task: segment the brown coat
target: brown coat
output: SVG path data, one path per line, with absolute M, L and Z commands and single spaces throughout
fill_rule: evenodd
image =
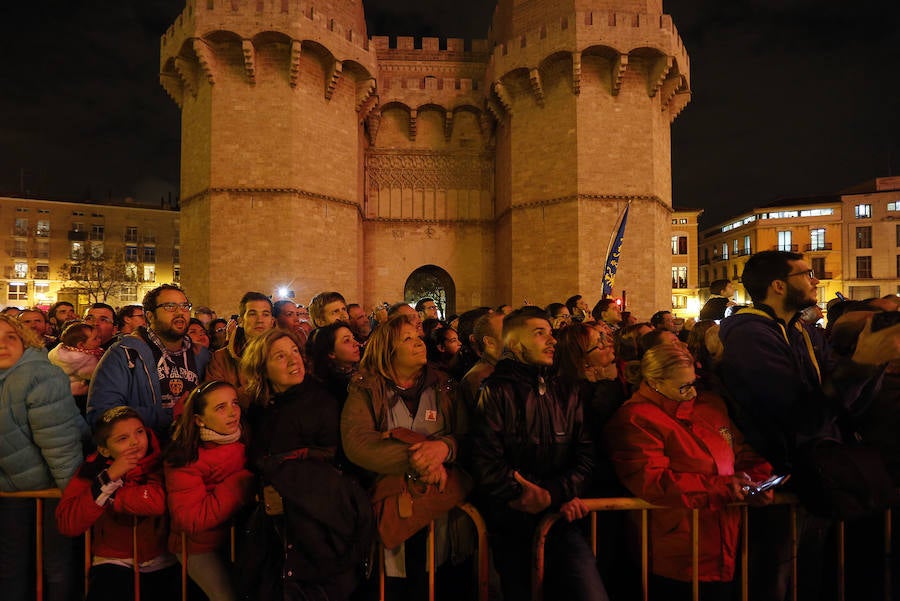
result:
M 397 402 L 387 382 L 380 376 L 358 372 L 351 379 L 348 396 L 341 417 L 341 432 L 344 451 L 349 460 L 368 471 L 381 475 L 402 474 L 413 471 L 408 459 L 408 445 L 397 440 L 386 438 L 382 435 L 388 428 L 388 410 L 390 401 Z M 465 430 L 465 412 L 456 410 L 456 384 L 442 372 L 426 367 L 426 386 L 435 388 L 438 410 L 445 425 L 444 430 L 436 439 L 444 442 L 452 449 L 446 463 L 455 462 L 458 452 L 458 437 L 463 435 Z

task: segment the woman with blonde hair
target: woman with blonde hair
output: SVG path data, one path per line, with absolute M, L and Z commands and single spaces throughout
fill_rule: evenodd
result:
M 455 463 L 459 453 L 459 437 L 464 431 L 464 413 L 456 405 L 456 384 L 445 374 L 428 365 L 425 344 L 417 334 L 414 320 L 400 313 L 372 332 L 360 364 L 360 372 L 351 379 L 348 397 L 341 417 L 341 433 L 346 456 L 353 462 L 374 475 L 376 479 L 391 475 L 401 475 L 424 484 L 436 484 L 442 491 L 448 478 L 447 467 Z M 425 584 L 423 530 L 398 547 L 385 550 L 386 574 L 406 581 L 393 580 L 391 584 L 410 598 L 419 597 L 417 589 Z M 435 565 L 440 565 L 451 553 L 460 551 L 446 545 L 447 519 L 439 519 L 436 526 L 439 535 Z M 411 444 L 384 433 L 405 429 L 424 436 L 424 441 Z
M 284 510 L 284 567 L 277 572 L 283 575 L 283 599 L 288 600 L 325 599 L 337 601 L 349 598 L 359 583 L 359 568 L 368 556 L 374 529 L 368 496 L 352 475 L 344 471 L 340 446 L 340 403 L 318 380 L 307 374 L 298 337 L 293 331 L 275 329 L 249 341 L 242 357 L 241 369 L 247 383 L 246 390 L 251 399 L 250 421 L 253 432 L 249 463 L 262 477 L 264 484 L 272 486 L 282 498 Z
M 740 510 L 728 504 L 745 500 L 753 504 L 766 504 L 772 501 L 771 491 L 748 496 L 749 484 L 763 480 L 771 474 L 771 466 L 748 446 L 729 418 L 724 402 L 714 394 L 697 390 L 693 356 L 680 345 L 658 345 L 648 349 L 641 361 L 643 381 L 638 390 L 615 414 L 605 428 L 605 440 L 617 474 L 624 485 L 635 495 L 649 502 L 671 508 L 651 512 L 651 563 L 653 575 L 651 587 L 668 599 L 689 599 L 692 564 L 691 531 L 692 509 L 700 509 L 699 576 L 702 600 L 729 600 L 739 534 Z

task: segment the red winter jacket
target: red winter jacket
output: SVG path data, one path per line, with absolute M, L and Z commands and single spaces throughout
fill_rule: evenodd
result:
M 617 474 L 624 485 L 635 495 L 651 503 L 665 506 L 700 509 L 699 579 L 703 581 L 731 581 L 733 577 L 740 523 L 739 508 L 723 506 L 734 500 L 727 486 L 735 472 L 745 471 L 755 482 L 771 475 L 771 466 L 748 446 L 729 418 L 724 402 L 715 394 L 704 392 L 691 401 L 679 402 L 668 399 L 642 382 L 639 391 L 617 411 L 605 428 L 605 440 Z M 651 511 L 650 537 L 653 573 L 669 578 L 684 581 L 691 580 L 691 511 L 683 508 Z
M 166 500 L 159 445 L 154 433 L 148 429 L 150 437 L 148 454 L 131 470 L 123 476 L 124 485 L 114 493 L 113 502 L 101 507 L 95 501 L 93 486 L 98 474 L 113 462 L 95 453 L 88 458 L 66 488 L 56 511 L 56 518 L 59 531 L 66 536 L 77 536 L 92 528 L 92 549 L 95 556 L 112 558 L 133 559 L 133 532 L 134 516 L 138 516 L 138 563 L 142 563 L 166 553 L 166 539 L 168 532 L 166 513 Z
M 201 443 L 197 461 L 181 467 L 165 466 L 165 477 L 171 526 L 168 549 L 177 553 L 181 553 L 181 533 L 186 532 L 188 536 L 188 553 L 201 553 L 215 551 L 227 540 L 230 519 L 242 505 L 249 501 L 254 476 L 247 468 L 244 443 L 236 442 L 227 444 Z

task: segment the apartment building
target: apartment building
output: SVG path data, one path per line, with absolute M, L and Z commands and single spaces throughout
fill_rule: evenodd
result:
M 843 230 L 843 293 L 854 300 L 900 293 L 900 176 L 876 178 L 847 191 L 841 197 L 844 217 Z
M 699 209 L 677 209 L 672 212 L 671 225 L 672 278 L 672 313 L 677 317 L 696 317 L 701 307 L 700 300 L 698 266 L 698 220 L 703 211 Z
M 140 302 L 145 292 L 160 283 L 180 281 L 179 214 L 177 210 L 150 208 L 133 203 L 107 204 L 62 202 L 58 201 L 0 197 L 0 230 L 9 232 L 2 257 L 5 263 L 0 270 L 1 306 L 38 306 L 45 309 L 60 299 L 71 302 L 80 310 L 91 302 L 84 290 L 75 281 L 63 278 L 62 265 L 88 253 L 113 255 L 121 252 L 130 282 L 114 291 L 105 301 L 114 306 Z
M 740 215 L 724 223 L 702 231 L 699 244 L 700 299 L 703 303 L 709 295 L 708 285 L 716 279 L 730 279 L 736 288 L 735 301 L 739 304 L 751 304 L 750 300 L 741 282 L 744 265 L 751 255 L 766 250 L 781 250 L 804 254 L 820 281 L 818 288 L 819 304 L 823 307 L 838 292 L 846 292 L 843 284 L 844 266 L 842 259 L 845 235 L 844 221 L 845 204 L 839 195 L 780 200 Z

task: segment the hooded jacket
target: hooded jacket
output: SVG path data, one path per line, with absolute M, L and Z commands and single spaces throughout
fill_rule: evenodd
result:
M 751 445 L 768 459 L 779 473 L 790 471 L 798 447 L 811 440 L 822 438 L 843 439 L 837 420 L 842 411 L 857 412 L 866 405 L 880 382 L 879 370 L 846 362 L 839 366 L 819 337 L 810 335 L 798 314 L 788 324 L 776 318 L 773 311 L 764 305 L 754 309 L 744 309 L 721 322 L 719 335 L 725 349 L 719 368 L 719 376 L 726 389 L 731 413 L 735 422 Z
M 112 464 L 113 460 L 94 453 L 85 462 L 66 488 L 56 511 L 57 524 L 61 535 L 75 537 L 92 528 L 92 550 L 94 555 L 100 557 L 129 559 L 133 557 L 133 529 L 135 515 L 137 519 L 138 564 L 165 554 L 168 529 L 166 514 L 166 500 L 159 444 L 152 430 L 147 430 L 149 441 L 148 454 L 123 476 L 124 485 L 116 491 L 110 503 L 97 505 L 98 475 Z
M 44 349 L 26 348 L 21 358 L 10 368 L 0 371 L 0 490 L 7 492 L 39 490 L 58 487 L 63 490 L 83 460 L 81 441 L 89 436 L 89 431 L 77 408 L 71 393 L 69 379 L 60 368 L 50 363 Z
M 692 509 L 700 509 L 699 579 L 706 581 L 732 581 L 739 535 L 740 511 L 737 507 L 724 507 L 734 499 L 727 485 L 736 472 L 744 471 L 756 482 L 770 476 L 771 466 L 745 443 L 741 434 L 732 424 L 723 401 L 715 394 L 702 392 L 692 400 L 680 402 L 666 398 L 643 383 L 637 393 L 615 413 L 605 428 L 605 442 L 617 474 L 624 485 L 635 495 L 650 503 L 672 507 L 651 512 L 650 534 L 653 572 L 665 577 L 683 581 L 691 579 L 692 552 L 691 537 Z
M 106 352 L 95 370 L 88 395 L 87 416 L 88 422 L 92 424 L 108 409 L 116 406 L 125 405 L 135 409 L 140 415 L 145 425 L 161 435 L 166 435 L 173 420 L 173 408 L 163 406 L 160 380 L 157 374 L 156 360 L 148 343 L 143 336 L 144 328 L 139 328 L 134 334 L 124 337 Z M 201 349 L 194 358 L 198 375 L 198 383 L 202 381 L 209 358 L 208 349 Z
M 584 496 L 594 464 L 594 448 L 589 430 L 585 423 L 583 407 L 576 391 L 563 385 L 555 378 L 547 378 L 544 369 L 523 363 L 505 354 L 497 364 L 493 373 L 483 382 L 473 423 L 472 444 L 472 465 L 476 481 L 476 491 L 483 500 L 487 519 L 533 522 L 532 517 L 510 508 L 506 505 L 522 495 L 522 487 L 513 476 L 516 472 L 549 492 L 553 509 L 577 496 Z

